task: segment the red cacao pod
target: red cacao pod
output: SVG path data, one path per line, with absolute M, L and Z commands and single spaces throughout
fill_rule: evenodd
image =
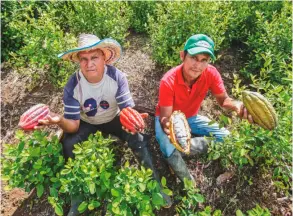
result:
M 49 113 L 49 108 L 47 105 L 43 104 L 38 104 L 32 107 L 24 113 L 22 115 L 20 118 L 20 120 L 18 126 L 25 130 L 30 130 L 34 129 L 34 127 L 38 125 L 38 121 L 43 119 L 46 118 Z
M 143 118 L 149 117 L 147 113 L 143 113 L 141 114 L 139 113 L 135 110 L 130 107 L 127 107 L 122 110 L 120 114 L 120 121 L 123 126 L 131 132 L 135 133 L 139 131 L 139 130 L 143 130 L 145 128 L 145 124 Z

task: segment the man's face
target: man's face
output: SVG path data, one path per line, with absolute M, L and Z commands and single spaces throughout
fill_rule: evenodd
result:
M 199 77 L 202 73 L 208 66 L 208 64 L 210 60 L 210 56 L 207 54 L 199 54 L 192 56 L 187 53 L 185 57 L 184 55 L 184 51 L 181 51 L 180 54 L 181 59 L 183 62 L 183 69 L 184 77 L 186 77 L 193 80 Z
M 89 83 L 94 83 L 98 82 L 102 79 L 104 70 L 105 61 L 105 57 L 102 51 L 100 50 L 93 50 L 89 51 L 83 51 L 78 53 L 79 60 L 80 66 L 81 71 Z

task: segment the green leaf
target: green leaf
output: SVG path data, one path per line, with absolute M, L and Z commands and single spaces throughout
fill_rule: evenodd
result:
M 25 144 L 24 140 L 23 142 L 22 140 L 19 144 L 17 149 L 20 154 L 24 148 Z
M 82 150 L 81 148 L 77 148 L 73 150 L 73 153 L 75 154 L 79 154 L 83 151 Z
M 220 157 L 220 153 L 219 152 L 215 152 L 213 155 L 212 159 L 215 160 L 216 160 Z
M 53 182 L 54 183 L 58 181 L 58 179 L 59 178 L 54 177 L 50 178 L 51 182 Z
M 21 138 L 25 136 L 25 133 L 21 130 L 17 130 L 15 134 L 15 137 L 20 140 Z
M 154 205 L 158 205 L 159 206 L 164 204 L 164 201 L 162 195 L 159 193 L 153 193 L 152 196 L 152 201 Z
M 78 206 L 78 209 L 79 213 L 83 213 L 87 208 L 88 207 L 88 203 L 84 201 Z
M 37 190 L 37 195 L 39 199 L 43 194 L 44 192 L 44 186 L 42 184 L 38 184 L 36 188 Z
M 96 190 L 95 183 L 91 182 L 93 183 L 90 183 L 89 188 L 91 194 L 94 194 Z
M 140 183 L 138 184 L 140 192 L 144 192 L 146 188 L 146 185 L 144 183 Z
M 72 171 L 69 169 L 64 169 L 61 171 L 61 175 L 65 175 L 70 173 Z
M 2 176 L 2 180 L 4 181 L 8 181 L 10 178 L 10 176 Z
M 30 150 L 30 156 L 35 157 L 39 157 L 40 155 L 40 147 L 37 147 Z
M 129 161 L 126 161 L 124 165 L 125 169 L 127 167 L 129 167 Z
M 204 197 L 200 194 L 196 194 L 195 193 L 194 198 L 198 203 L 203 203 L 204 201 Z
M 5 191 L 8 191 L 12 189 L 12 186 L 8 185 L 7 184 L 4 188 Z
M 54 208 L 55 208 L 55 212 L 58 216 L 62 216 L 63 215 L 63 211 L 62 206 L 58 203 L 57 203 Z
M 161 190 L 167 195 L 170 196 L 174 193 L 172 191 L 166 188 L 166 189 Z
M 238 209 L 236 212 L 236 216 L 245 216 L 242 212 L 242 211 Z
M 120 197 L 120 193 L 117 189 L 113 189 L 112 187 L 111 192 L 112 196 L 116 197 Z
M 88 209 L 91 210 L 92 210 L 100 206 L 100 202 L 96 201 L 91 201 L 89 205 L 88 204 Z
M 57 197 L 58 197 L 58 192 L 56 188 L 50 187 L 50 196 Z
M 117 207 L 115 207 L 113 205 L 112 210 L 115 214 L 120 215 L 120 209 L 117 205 Z
M 161 183 L 163 187 L 166 187 L 166 178 L 163 176 L 161 180 Z
M 85 154 L 91 153 L 92 151 L 92 149 L 86 149 L 84 153 Z

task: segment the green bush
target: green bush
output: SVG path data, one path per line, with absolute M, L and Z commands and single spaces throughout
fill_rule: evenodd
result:
M 70 6 L 65 4 L 64 9 L 61 13 L 65 14 L 65 18 L 70 32 L 77 36 L 81 33 L 91 33 L 97 35 L 100 39 L 110 37 L 115 39 L 123 45 L 126 41 L 125 39 L 128 34 L 128 30 L 130 25 L 130 19 L 132 15 L 132 11 L 127 3 L 128 2 L 123 2 L 91 1 L 87 1 L 77 2 L 71 2 Z
M 189 37 L 194 34 L 201 33 L 209 35 L 214 40 L 216 48 L 214 49 L 218 50 L 224 46 L 224 36 L 227 29 L 230 16 L 230 12 L 223 10 L 224 6 L 231 4 L 227 2 L 213 2 L 213 4 L 209 4 L 206 2 L 163 2 L 165 3 L 158 4 L 155 11 L 155 15 L 149 19 L 149 33 L 153 50 L 153 58 L 160 64 L 168 66 L 174 66 L 180 62 L 179 51 L 183 50 L 184 44 Z
M 128 161 L 125 166 L 120 169 L 118 173 L 115 177 L 111 191 L 112 197 L 109 199 L 109 203 L 107 207 L 109 213 L 115 215 L 154 215 L 153 211 L 156 209 L 160 209 L 164 204 L 163 196 L 160 193 L 160 188 L 158 182 L 152 179 L 152 172 L 150 169 L 146 170 L 143 166 L 139 169 L 133 167 L 129 167 Z M 166 188 L 166 179 L 163 176 L 162 180 L 162 184 L 165 189 L 162 190 L 168 195 L 172 195 L 172 192 Z
M 268 81 L 257 79 L 252 79 L 252 87 L 257 85 L 265 87 L 261 90 L 266 92 L 265 96 L 271 101 L 277 112 L 279 121 L 278 126 L 272 131 L 265 130 L 258 126 L 249 124 L 248 122 L 234 122 L 232 131 L 230 136 L 225 139 L 225 142 L 221 143 L 212 143 L 209 158 L 214 159 L 220 158 L 225 167 L 236 165 L 241 169 L 243 167 L 248 165 L 261 167 L 263 172 L 271 173 L 275 181 L 275 185 L 286 194 L 291 186 L 291 173 L 290 168 L 291 160 L 292 136 L 291 132 L 292 126 L 292 109 L 291 88 L 287 86 L 277 85 L 273 85 Z M 288 69 L 288 75 L 290 72 Z
M 232 15 L 231 16 L 229 22 L 229 26 L 225 35 L 225 40 L 229 41 L 229 43 L 233 41 L 235 43 L 245 43 L 250 33 L 258 31 L 258 27 L 255 24 L 256 20 L 257 20 L 255 11 L 258 11 L 264 14 L 266 20 L 271 21 L 273 13 L 279 13 L 283 6 L 284 2 L 279 1 L 269 2 L 245 1 L 237 2 L 231 2 L 233 3 L 224 8 L 224 10 L 229 10 Z
M 69 76 L 74 72 L 75 68 L 73 64 L 58 59 L 57 55 L 65 50 L 69 49 L 76 46 L 76 39 L 70 34 L 64 34 L 55 21 L 58 17 L 51 17 L 51 13 L 46 12 L 46 10 L 30 7 L 23 13 L 17 15 L 9 24 L 10 29 L 16 30 L 20 31 L 23 37 L 23 46 L 15 53 L 11 53 L 10 64 L 16 69 L 20 71 L 25 69 L 20 68 L 37 68 L 42 69 L 46 76 L 55 86 L 64 86 Z M 37 81 L 41 76 L 36 71 L 30 75 Z M 37 19 L 33 15 L 37 9 L 39 16 Z
M 23 44 L 23 37 L 25 36 L 21 30 L 21 29 L 14 28 L 10 28 L 9 23 L 16 19 L 21 14 L 25 13 L 33 7 L 36 3 L 37 2 L 31 1 L 32 2 L 26 1 L 22 1 L 18 2 L 14 1 L 1 1 L 1 63 L 8 60 L 11 52 L 15 52 L 21 48 Z
M 133 12 L 131 18 L 130 23 L 131 21 L 131 29 L 132 27 L 134 31 L 138 33 L 147 33 L 148 25 L 148 18 L 149 16 L 153 16 L 156 5 L 161 3 L 158 3 L 154 1 L 131 1 L 129 2 L 128 2 Z
M 22 131 L 18 131 L 16 135 L 19 140 L 19 143 L 15 145 L 11 144 L 6 144 L 4 147 L 4 151 L 2 161 L 2 180 L 6 180 L 8 184 L 4 188 L 8 190 L 16 187 L 23 188 L 29 193 L 35 186 L 37 190 L 37 196 L 41 197 L 48 186 L 53 185 L 57 187 L 61 186 L 57 183 L 52 183 L 51 180 L 64 166 L 64 160 L 61 153 L 62 149 L 62 146 L 59 142 L 58 138 L 55 136 L 50 139 L 47 139 L 48 134 L 40 131 L 34 131 L 31 136 L 26 136 Z
M 217 216 L 221 216 L 222 214 L 220 210 L 216 210 L 213 212 L 211 207 L 210 206 L 206 206 L 204 210 L 202 211 L 198 208 L 198 204 L 203 204 L 205 201 L 204 197 L 199 193 L 199 189 L 197 189 L 192 181 L 185 179 L 184 180 L 184 189 L 185 195 L 181 196 L 177 198 L 182 201 L 176 206 L 176 212 L 181 216 L 212 216 L 210 215 Z
M 276 82 L 281 84 L 284 76 L 284 64 L 292 64 L 292 55 L 291 51 L 292 45 L 292 37 L 291 39 L 292 31 L 291 29 L 292 25 L 292 3 L 286 2 L 280 13 L 273 13 L 272 20 L 268 20 L 264 14 L 256 10 L 256 24 L 257 31 L 250 33 L 246 42 L 248 47 L 248 51 L 250 51 L 249 57 L 249 61 L 246 63 L 246 67 L 241 71 L 247 78 L 251 74 L 259 75 L 260 77 L 264 78 L 268 77 L 271 82 Z
M 113 215 L 132 215 L 137 213 L 141 215 L 145 214 L 149 215 L 153 215 L 153 211 L 162 207 L 164 203 L 160 190 L 159 185 L 156 181 L 152 180 L 152 171 L 143 167 L 139 170 L 129 166 L 128 162 L 118 171 L 114 165 L 114 156 L 111 149 L 111 144 L 114 140 L 103 138 L 101 132 L 98 132 L 94 135 L 90 135 L 89 140 L 74 146 L 75 160 L 69 159 L 64 168 L 56 176 L 55 181 L 60 183 L 61 187 L 55 188 L 51 188 L 52 193 L 48 200 L 55 210 L 56 214 L 63 215 L 62 206 L 66 203 L 62 196 L 71 197 L 81 196 L 82 202 L 77 209 L 82 213 L 88 210 L 94 210 L 98 211 L 100 206 L 105 205 L 107 211 Z M 163 191 L 167 194 L 173 193 L 165 187 Z
M 83 201 L 79 206 L 79 210 L 82 214 L 86 209 L 92 210 L 100 206 L 104 199 L 108 198 L 110 190 L 112 186 L 112 179 L 115 171 L 113 166 L 114 158 L 112 151 L 109 147 L 113 140 L 103 138 L 100 132 L 97 132 L 95 136 L 90 135 L 89 139 L 81 144 L 76 144 L 73 151 L 75 155 L 75 159 L 73 160 L 69 158 L 64 168 L 56 176 L 56 181 L 59 181 L 61 185 L 60 189 L 58 188 L 54 188 L 60 192 L 58 193 L 53 193 L 53 196 L 49 197 L 48 200 L 55 209 L 56 214 L 61 215 L 59 207 L 65 204 L 58 194 L 65 194 L 69 197 L 81 196 Z

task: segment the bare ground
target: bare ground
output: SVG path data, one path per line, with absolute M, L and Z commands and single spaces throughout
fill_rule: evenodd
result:
M 257 203 L 264 207 L 269 208 L 273 215 L 292 215 L 291 201 L 279 199 L 283 195 L 275 191 L 269 175 L 265 176 L 261 176 L 255 169 L 245 169 L 240 173 L 236 173 L 226 181 L 219 185 L 216 181 L 218 176 L 226 172 L 220 165 L 218 161 L 208 161 L 204 158 L 191 157 L 186 159 L 188 167 L 194 176 L 200 189 L 206 200 L 205 205 L 209 205 L 216 209 L 220 209 L 224 215 L 235 215 L 236 210 L 240 209 L 244 212 L 249 209 L 253 208 Z M 56 89 L 49 83 L 45 80 L 41 81 L 33 90 L 28 91 L 31 81 L 29 76 L 19 74 L 6 68 L 2 64 L 1 81 L 1 149 L 3 143 L 15 143 L 14 134 L 16 130 L 20 115 L 31 106 L 38 103 L 44 103 L 49 105 L 52 111 L 62 113 L 63 109 L 62 104 L 62 90 Z M 149 40 L 143 36 L 139 35 L 133 35 L 128 38 L 130 43 L 130 47 L 126 49 L 124 55 L 115 66 L 127 74 L 131 91 L 137 105 L 154 110 L 157 101 L 159 82 L 162 76 L 169 68 L 164 69 L 155 63 L 150 57 L 151 51 Z M 4 191 L 2 182 L 1 195 L 1 215 L 7 216 L 14 215 L 42 215 L 46 216 L 53 215 L 54 211 L 48 202 L 46 196 L 41 199 L 37 199 L 34 192 L 29 194 L 20 189 L 15 189 L 11 191 Z M 215 65 L 219 70 L 222 75 L 229 94 L 233 84 L 233 73 L 238 73 L 241 66 L 242 61 L 239 54 L 234 49 L 228 49 L 220 55 L 222 55 Z M 158 145 L 153 136 L 150 147 L 155 164 L 161 175 L 166 177 L 168 186 L 172 190 L 176 193 L 180 191 L 182 186 L 170 171 L 160 152 Z M 216 119 L 223 112 L 209 94 L 201 106 L 200 114 L 205 115 L 212 119 Z M 169 209 L 163 209 L 156 212 L 156 215 L 165 216 L 176 215 L 176 199 L 175 204 Z M 119 158 L 122 164 L 129 158 L 135 163 L 132 153 L 123 145 L 124 158 Z M 154 118 L 150 117 L 147 121 L 148 126 L 147 133 L 154 135 Z M 247 180 L 243 180 L 243 176 L 251 176 L 253 180 L 253 184 L 249 184 Z M 46 129 L 54 134 L 58 128 L 54 127 Z M 64 212 L 68 211 L 68 206 L 65 206 Z

